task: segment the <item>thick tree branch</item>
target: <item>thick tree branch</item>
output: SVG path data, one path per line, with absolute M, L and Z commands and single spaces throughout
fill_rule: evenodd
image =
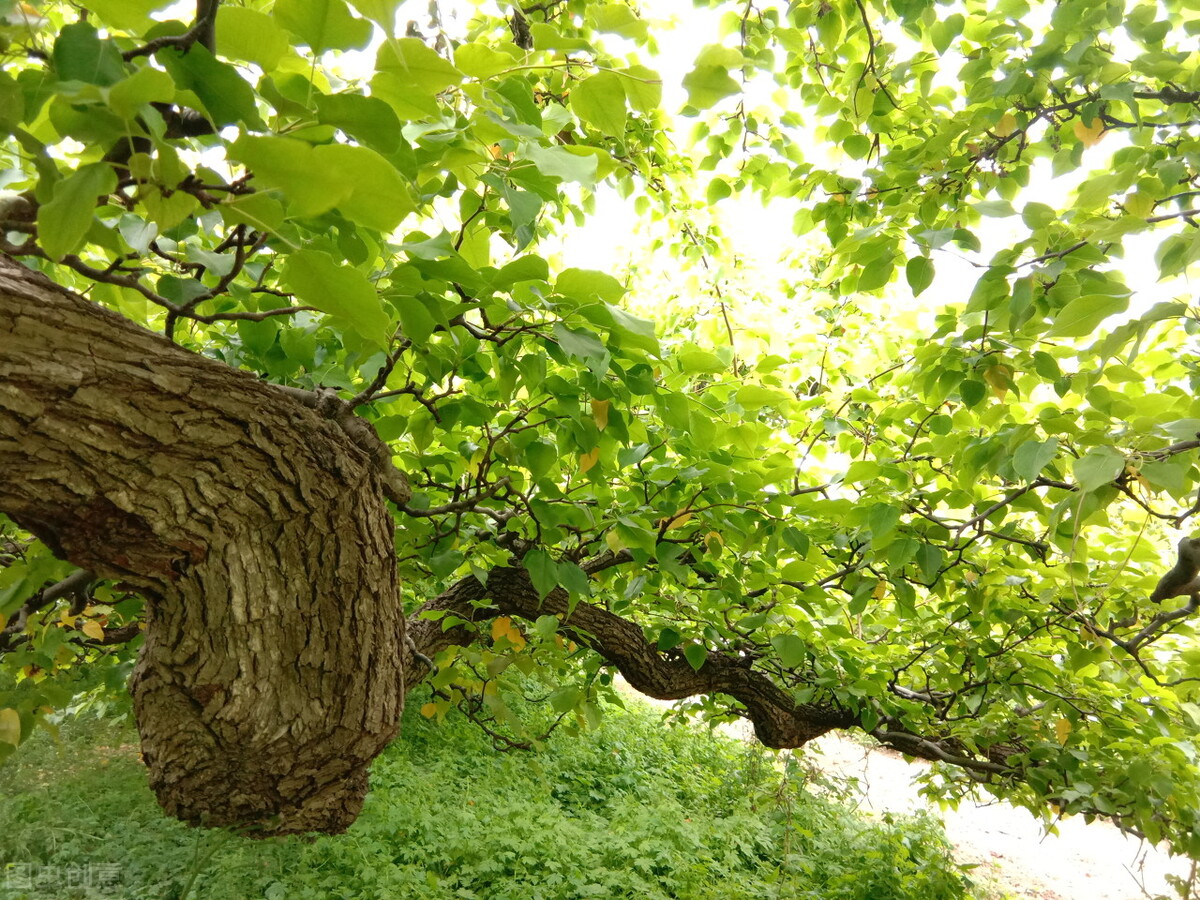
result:
M 167 812 L 188 821 L 256 828 L 255 835 L 343 829 L 355 819 L 366 791 L 367 765 L 396 733 L 402 704 L 404 622 L 397 583 L 393 524 L 383 499 L 385 472 L 371 427 L 342 404 L 311 403 L 245 373 L 183 349 L 0 255 L 0 511 L 42 540 L 55 554 L 101 576 L 131 583 L 147 600 L 146 636 L 131 685 L 151 785 Z
M 635 689 L 657 700 L 676 700 L 704 694 L 724 694 L 738 701 L 761 743 L 772 748 L 796 748 L 832 730 L 861 727 L 857 713 L 833 703 L 801 703 L 764 673 L 748 667 L 744 657 L 710 650 L 698 672 L 680 653 L 662 652 L 645 638 L 642 627 L 599 606 L 580 601 L 572 605 L 568 594 L 559 587 L 540 600 L 525 571 L 516 568 L 497 568 L 488 573 L 486 587 L 473 576 L 464 578 L 418 610 L 409 620 L 408 632 L 413 641 L 404 667 L 413 685 L 429 674 L 432 657 L 449 646 L 470 644 L 479 638 L 474 628 L 459 624 L 443 631 L 440 618 L 447 614 L 478 623 L 503 614 L 534 621 L 543 615 L 557 615 L 565 632 L 615 666 Z M 1013 748 L 998 748 L 974 755 L 957 741 L 914 733 L 892 716 L 871 733 L 883 743 L 909 755 L 958 765 L 979 781 L 1019 774 L 1004 761 Z M 626 562 L 629 555 L 606 553 L 582 565 L 589 574 Z M 490 608 L 479 604 L 491 600 Z

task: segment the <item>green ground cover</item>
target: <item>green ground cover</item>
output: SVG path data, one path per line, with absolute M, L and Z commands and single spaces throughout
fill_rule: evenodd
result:
M 6 763 L 0 776 L 0 896 L 8 900 L 59 898 L 342 900 L 401 898 L 443 900 L 556 900 L 630 898 L 819 898 L 823 900 L 952 900 L 969 896 L 969 883 L 952 863 L 939 826 L 928 818 L 865 819 L 835 800 L 815 795 L 800 763 L 777 767 L 769 754 L 721 736 L 662 725 L 656 712 L 638 708 L 609 715 L 602 727 L 577 737 L 555 737 L 541 752 L 496 752 L 487 737 L 455 713 L 439 724 L 419 717 L 415 703 L 406 719 L 402 738 L 375 762 L 365 812 L 346 835 L 252 841 L 222 831 L 193 829 L 163 817 L 148 790 L 131 726 L 112 719 L 73 719 L 63 724 L 58 743 L 41 734 Z

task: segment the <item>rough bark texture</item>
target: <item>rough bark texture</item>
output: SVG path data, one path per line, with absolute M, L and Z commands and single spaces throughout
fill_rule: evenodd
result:
M 250 375 L 184 350 L 0 256 L 0 510 L 44 541 L 59 556 L 100 575 L 134 585 L 149 601 L 147 635 L 133 679 L 135 707 L 152 786 L 166 812 L 191 822 L 248 827 L 260 834 L 342 830 L 356 817 L 366 789 L 366 766 L 396 733 L 403 700 L 403 616 L 399 599 L 391 521 L 383 500 L 377 462 L 335 420 Z
M 775 749 L 797 748 L 832 730 L 862 728 L 857 714 L 833 702 L 800 702 L 767 674 L 754 668 L 750 659 L 711 651 L 698 671 L 678 652 L 663 652 L 645 638 L 640 626 L 595 604 L 580 601 L 572 605 L 567 593 L 559 587 L 540 599 L 526 572 L 516 568 L 496 568 L 488 572 L 486 588 L 473 576 L 460 580 L 411 616 L 408 627 L 413 644 L 406 649 L 405 670 L 414 684 L 426 676 L 430 658 L 448 646 L 471 644 L 478 636 L 469 627 L 457 626 L 443 630 L 440 620 L 424 618 L 422 613 L 441 612 L 476 621 L 499 615 L 515 615 L 533 622 L 541 615 L 556 615 L 569 635 L 614 665 L 636 690 L 657 699 L 676 700 L 703 694 L 723 694 L 736 700 L 760 742 Z M 959 765 L 980 781 L 1020 776 L 1006 759 L 1024 749 L 1008 743 L 970 750 L 955 738 L 914 733 L 896 718 L 887 717 L 870 733 L 886 745 L 912 756 Z M 589 574 L 629 560 L 607 553 L 581 564 Z
M 830 705 L 797 703 L 788 692 L 761 673 L 750 669 L 745 661 L 711 651 L 698 671 L 680 654 L 664 654 L 646 640 L 640 626 L 597 605 L 579 602 L 571 606 L 567 592 L 558 587 L 540 600 L 526 572 L 513 568 L 499 568 L 489 571 L 486 588 L 473 577 L 465 578 L 423 607 L 423 611 L 443 610 L 469 620 L 481 616 L 474 604 L 481 600 L 490 600 L 495 608 L 484 613 L 485 618 L 496 614 L 515 615 L 534 622 L 541 615 L 556 615 L 574 638 L 613 664 L 637 691 L 659 700 L 676 700 L 702 694 L 721 693 L 741 702 L 759 740 L 771 748 L 797 748 L 831 730 L 857 726 L 858 720 L 852 712 Z M 471 643 L 475 636 L 462 626 L 443 631 L 440 622 L 415 617 L 408 625 L 415 645 L 429 658 L 450 645 Z M 426 665 L 414 657 L 406 665 L 414 681 L 425 675 Z

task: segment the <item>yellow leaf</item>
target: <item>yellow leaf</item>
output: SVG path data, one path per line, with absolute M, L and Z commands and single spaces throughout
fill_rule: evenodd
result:
M 99 641 L 104 639 L 104 629 L 98 621 L 94 620 L 86 620 L 81 627 L 82 632 L 91 639 Z
M 600 453 L 599 446 L 592 450 L 579 456 L 580 473 L 586 473 L 597 463 Z
M 601 432 L 607 427 L 609 418 L 609 411 L 611 403 L 609 400 L 598 400 L 592 399 L 591 404 L 592 414 L 597 427 Z
M 1073 129 L 1075 135 L 1086 148 L 1090 148 L 1100 141 L 1104 133 L 1104 125 L 1100 117 L 1092 118 L 1091 126 L 1086 126 L 1082 120 L 1077 120 L 1074 124 Z
M 620 552 L 627 548 L 615 531 L 611 530 L 605 534 L 605 541 L 610 550 L 615 554 Z
M 999 400 L 1003 401 L 1012 384 L 1013 369 L 1006 365 L 998 365 L 987 368 L 983 374 L 984 379 L 991 387 L 994 394 Z
M 511 617 L 499 617 L 493 620 L 491 630 L 491 635 L 493 640 L 498 640 L 501 636 L 506 636 L 512 627 Z
M 969 584 L 974 584 L 978 582 L 979 578 L 979 574 L 971 570 L 966 570 L 964 573 L 964 580 Z
M 882 600 L 886 594 L 886 582 L 880 579 L 877 583 L 873 593 L 873 599 L 878 600 Z
M 994 129 L 994 133 L 999 137 L 1004 138 L 1014 133 L 1017 129 L 1017 121 L 1015 116 L 1011 113 L 1005 113 L 1000 120 Z
M 15 746 L 19 745 L 21 733 L 20 717 L 16 709 L 6 708 L 0 710 L 0 741 Z
M 421 707 L 420 710 L 421 715 L 427 718 L 432 718 L 437 714 L 438 708 L 436 703 L 432 702 L 428 702 Z
M 60 624 L 64 627 L 70 628 L 73 627 L 78 617 L 77 615 L 70 615 L 65 608 L 60 611 Z
M 659 522 L 666 521 L 666 525 L 665 530 L 669 530 L 672 528 L 680 527 L 685 524 L 691 519 L 693 514 L 690 512 L 677 512 L 669 521 L 663 520 Z
M 1058 741 L 1061 745 L 1065 744 L 1072 730 L 1071 722 L 1065 718 L 1059 718 L 1055 724 L 1055 731 Z
M 514 626 L 510 628 L 505 636 L 518 652 L 526 646 L 527 642 L 524 636 L 520 630 Z

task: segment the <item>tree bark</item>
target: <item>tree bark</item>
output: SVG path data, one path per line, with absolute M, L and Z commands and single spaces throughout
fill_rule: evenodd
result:
M 190 352 L 58 286 L 4 256 L 0 261 L 0 509 L 67 561 L 131 585 L 148 599 L 146 637 L 131 684 L 151 785 L 167 813 L 194 823 L 237 826 L 258 835 L 343 830 L 355 819 L 365 794 L 368 764 L 396 733 L 404 695 L 404 622 L 397 581 L 392 522 L 383 498 L 386 476 L 379 468 L 377 451 L 337 422 L 337 416 L 238 370 Z
M 451 612 L 463 619 L 489 618 L 499 614 L 518 616 L 532 622 L 542 615 L 554 615 L 573 638 L 614 665 L 637 691 L 659 700 L 677 700 L 703 694 L 725 694 L 740 703 L 760 742 L 773 749 L 796 748 L 832 730 L 858 726 L 857 715 L 832 703 L 800 703 L 763 673 L 753 670 L 747 660 L 712 651 L 697 671 L 680 652 L 663 653 L 647 640 L 638 624 L 585 601 L 572 603 L 566 591 L 558 587 L 541 599 L 524 570 L 504 567 L 489 570 L 486 587 L 473 576 L 466 577 L 423 606 L 420 612 Z M 471 643 L 476 635 L 462 626 L 444 629 L 439 621 L 421 618 L 419 613 L 408 623 L 413 642 L 428 659 L 450 645 Z M 427 675 L 427 665 L 415 657 L 406 661 L 407 670 L 414 682 Z M 602 568 L 614 558 L 601 557 L 583 565 L 585 571 Z M 480 611 L 478 603 L 490 600 L 492 607 Z

